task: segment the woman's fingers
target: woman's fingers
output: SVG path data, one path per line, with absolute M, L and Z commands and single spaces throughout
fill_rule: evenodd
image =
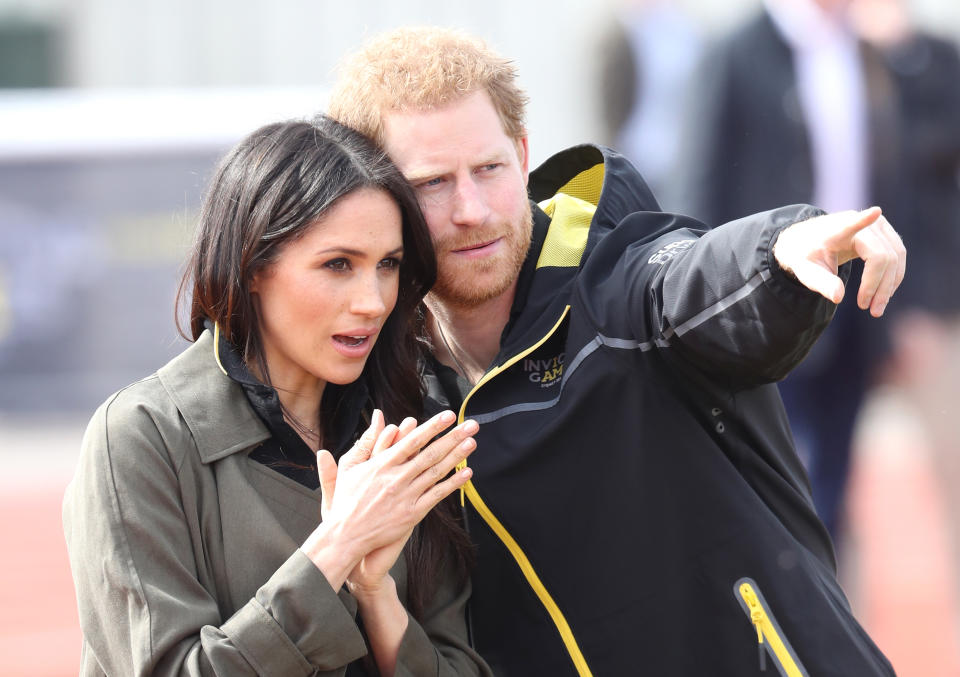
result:
M 413 471 L 418 476 L 440 463 L 460 445 L 468 439 L 472 440 L 472 436 L 478 432 L 479 428 L 478 424 L 472 420 L 467 420 L 424 448 L 422 452 L 409 461 Z M 449 468 L 436 478 L 438 479 L 445 475 Z
M 467 467 L 460 470 L 441 482 L 435 484 L 428 490 L 421 495 L 417 502 L 417 509 L 421 519 L 434 507 L 441 501 L 455 491 L 459 489 L 469 481 L 472 476 L 472 469 Z
M 413 429 L 395 444 L 390 449 L 385 456 L 385 462 L 399 465 L 403 464 L 412 456 L 416 454 L 433 439 L 456 420 L 455 414 L 448 410 L 439 413 Z
M 417 428 L 417 420 L 412 417 L 407 417 L 399 424 L 398 429 L 397 440 L 404 438 L 414 430 Z
M 420 494 L 428 492 L 431 487 L 442 480 L 474 451 L 477 445 L 473 437 L 467 437 L 452 447 L 445 446 L 438 446 L 437 450 L 431 449 L 429 453 L 442 453 L 443 448 L 448 450 L 432 464 L 426 467 L 413 481 L 413 487 Z M 428 453 L 426 449 L 417 459 L 418 461 L 427 457 Z
M 398 425 L 383 426 L 382 421 L 370 428 L 380 430 L 371 447 L 369 460 L 346 465 L 341 461 L 338 472 L 334 473 L 333 460 L 326 451 L 318 454 L 318 464 L 324 496 L 325 519 L 346 525 L 341 531 L 360 554 L 368 554 L 377 548 L 397 542 L 399 537 L 419 522 L 436 503 L 463 485 L 471 476 L 471 470 L 450 473 L 477 447 L 473 437 L 479 429 L 475 421 L 467 421 L 437 438 L 439 434 L 455 420 L 455 415 L 450 411 L 439 414 L 418 427 L 413 419 L 406 419 Z M 336 491 L 335 500 L 327 496 L 334 484 Z M 351 449 L 355 457 L 360 455 Z
M 405 437 L 413 430 L 417 427 L 417 420 L 411 417 L 407 417 L 398 425 L 391 424 L 387 426 L 377 439 L 371 456 L 376 456 Z
M 385 426 L 376 439 L 372 447 L 371 456 L 375 456 L 395 443 L 398 431 L 398 426 L 391 424 Z
M 375 445 L 385 426 L 384 418 L 382 412 L 378 409 L 374 409 L 371 416 L 371 423 L 350 450 L 341 456 L 340 463 L 341 469 L 345 469 L 364 462 L 369 459 L 374 449 Z

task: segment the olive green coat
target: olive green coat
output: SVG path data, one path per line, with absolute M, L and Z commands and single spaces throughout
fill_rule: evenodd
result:
M 155 374 L 118 392 L 97 410 L 84 436 L 79 464 L 64 500 L 64 524 L 84 640 L 80 675 L 343 675 L 348 664 L 368 653 L 356 620 L 356 602 L 346 591 L 334 591 L 318 568 L 298 549 L 319 522 L 319 494 L 249 458 L 247 453 L 270 435 L 238 385 L 219 368 L 209 332 Z M 399 652 L 397 675 L 487 675 L 489 670 L 468 646 L 464 607 L 470 591 L 445 580 L 419 624 L 411 618 Z M 406 573 L 402 556 L 392 571 L 401 601 L 406 600 Z

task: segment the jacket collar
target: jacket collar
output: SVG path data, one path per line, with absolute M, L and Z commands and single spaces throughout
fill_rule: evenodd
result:
M 251 447 L 270 437 L 269 431 L 251 407 L 240 385 L 234 381 L 219 367 L 215 353 L 212 333 L 207 330 L 188 348 L 158 371 L 160 381 L 173 400 L 195 440 L 201 460 L 206 464 Z
M 614 228 L 625 215 L 639 211 L 660 211 L 659 205 L 640 173 L 628 160 L 615 151 L 603 146 L 585 144 L 566 149 L 552 156 L 530 173 L 529 190 L 531 199 L 537 202 L 548 200 L 558 193 L 567 194 L 596 206 L 584 255 L 587 256 L 600 237 Z
M 509 318 L 501 336 L 501 346 L 505 342 L 506 337 L 525 307 L 536 268 L 536 263 L 545 240 L 550 223 L 550 219 L 536 203 L 531 203 L 531 209 L 533 224 L 531 243 L 525 259 L 520 271 Z
M 497 358 L 498 362 L 535 337 L 558 319 L 568 301 L 570 286 L 582 262 L 601 238 L 612 230 L 626 214 L 638 211 L 659 211 L 659 205 L 639 173 L 623 156 L 603 146 L 579 145 L 557 153 L 532 172 L 529 181 L 529 191 L 533 216 L 533 236 L 531 246 L 521 270 L 510 318 L 501 337 L 501 351 Z M 547 205 L 558 193 L 590 205 L 583 213 L 590 213 L 587 232 L 574 237 L 578 242 L 565 242 L 559 246 L 573 256 L 561 256 L 562 261 L 546 262 L 542 260 L 551 233 L 563 231 L 570 225 L 564 222 L 570 214 L 552 210 L 553 217 L 547 215 L 539 205 Z

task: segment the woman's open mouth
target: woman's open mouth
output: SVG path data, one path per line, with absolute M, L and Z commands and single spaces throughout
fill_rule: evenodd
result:
M 361 345 L 370 338 L 367 336 L 354 336 L 334 335 L 334 340 L 348 347 L 356 347 Z
M 352 358 L 362 358 L 368 355 L 374 344 L 377 332 L 372 329 L 363 333 L 337 334 L 332 336 L 332 343 L 335 350 L 345 357 Z

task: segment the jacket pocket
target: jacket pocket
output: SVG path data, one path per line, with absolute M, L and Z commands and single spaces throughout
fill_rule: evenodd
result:
M 783 677 L 808 677 L 808 674 L 781 629 L 755 581 L 751 578 L 743 577 L 734 584 L 734 594 L 756 631 L 757 636 L 760 671 L 766 671 L 767 654 L 771 657 L 773 663 Z

